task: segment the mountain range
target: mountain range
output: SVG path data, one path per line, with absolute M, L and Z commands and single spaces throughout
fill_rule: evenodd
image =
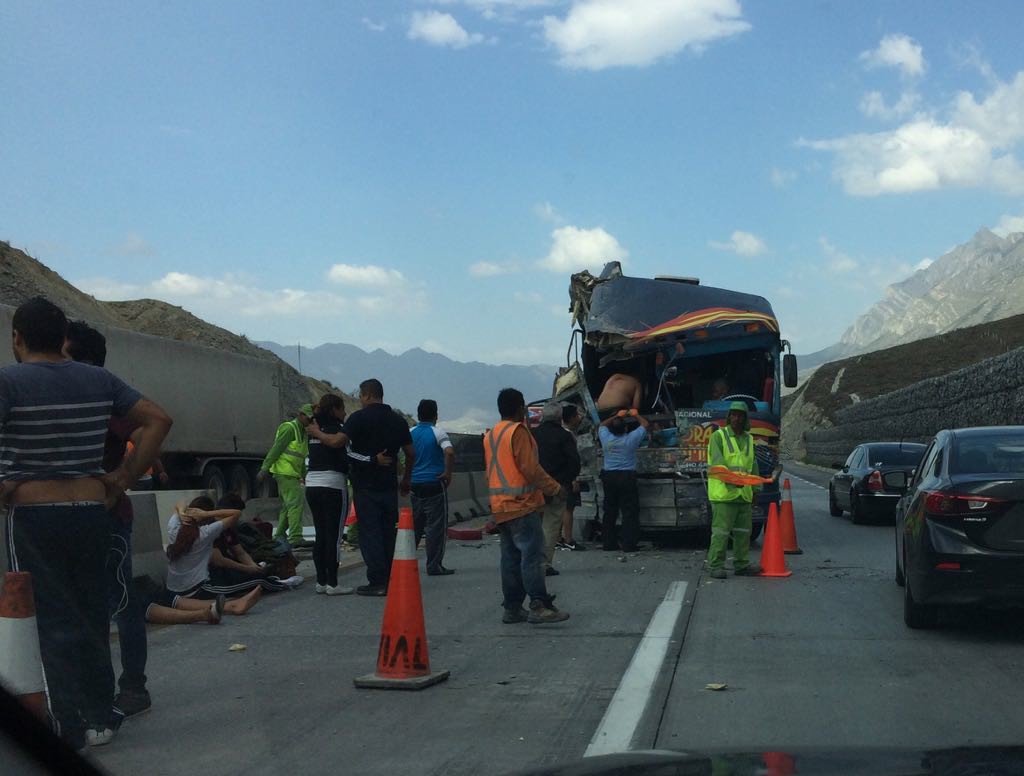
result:
M 983 227 L 969 241 L 947 252 L 926 268 L 918 271 L 908 278 L 887 288 L 884 297 L 851 325 L 835 345 L 799 358 L 801 369 L 809 369 L 823 363 L 914 341 L 939 334 L 1024 313 L 1024 232 L 1001 237 Z
M 441 424 L 449 431 L 478 432 L 493 424 L 497 418 L 496 394 L 504 387 L 518 387 L 528 401 L 551 396 L 556 367 L 539 365 L 527 366 L 485 364 L 480 362 L 460 362 L 416 347 L 397 356 L 379 349 L 369 352 L 350 344 L 336 343 L 310 348 L 282 345 L 272 342 L 259 342 L 260 346 L 270 351 L 303 372 L 333 383 L 343 390 L 358 393 L 358 384 L 364 379 L 375 377 L 383 382 L 386 402 L 414 416 L 420 398 L 432 398 L 438 401 Z

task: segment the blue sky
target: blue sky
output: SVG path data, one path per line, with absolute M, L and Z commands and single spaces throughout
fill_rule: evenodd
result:
M 464 0 L 301 2 L 54 3 L 13 0 L 1 8 L 0 99 L 5 116 L 0 135 L 0 239 L 8 240 L 100 298 L 160 297 L 251 338 L 314 345 L 335 340 L 398 352 L 418 345 L 465 361 L 559 363 L 569 339 L 566 290 L 570 271 L 621 258 L 629 275 L 682 274 L 769 297 L 797 353 L 828 346 L 895 281 L 986 227 L 1024 232 L 1024 64 L 1019 53 L 1024 7 L 1018 2 L 737 2 L 733 0 Z

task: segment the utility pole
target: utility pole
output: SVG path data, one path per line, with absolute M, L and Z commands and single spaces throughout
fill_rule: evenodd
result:
M 297 361 L 298 365 L 297 368 L 300 374 L 302 373 L 301 362 L 301 344 L 299 341 L 297 344 Z

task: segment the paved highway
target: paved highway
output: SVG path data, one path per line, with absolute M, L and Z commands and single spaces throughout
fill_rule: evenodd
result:
M 823 485 L 828 474 L 793 464 L 794 501 L 803 556 L 789 556 L 791 578 L 708 580 L 702 573 L 703 552 L 684 545 L 625 556 L 597 551 L 558 554 L 562 575 L 548 581 L 572 619 L 558 626 L 501 625 L 497 541 L 450 544 L 447 564 L 459 571 L 453 577 L 422 578 L 432 666 L 451 670 L 451 680 L 419 693 L 355 690 L 351 679 L 374 669 L 383 599 L 316 597 L 310 588 L 267 597 L 245 618 L 227 618 L 221 626 L 179 626 L 151 631 L 149 674 L 154 706 L 149 714 L 127 722 L 113 744 L 94 754 L 113 773 L 384 774 L 452 774 L 507 773 L 622 747 L 704 750 L 839 746 L 915 746 L 1018 742 L 1020 728 L 1019 701 L 1024 695 L 1024 620 L 1018 615 L 957 617 L 935 632 L 910 632 L 901 621 L 901 591 L 893 582 L 891 526 L 856 526 L 827 514 Z M 360 582 L 360 570 L 346 572 L 347 584 Z M 728 685 L 718 693 L 704 688 L 712 681 Z M 228 652 L 233 643 L 246 644 L 245 652 Z

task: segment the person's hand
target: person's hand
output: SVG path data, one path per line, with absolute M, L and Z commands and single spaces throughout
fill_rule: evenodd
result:
M 165 471 L 161 471 L 157 476 L 158 480 L 162 486 L 167 486 L 170 480 L 169 476 Z
M 394 458 L 388 455 L 386 451 L 380 451 L 375 457 L 377 464 L 382 467 L 387 467 L 391 466 L 394 462 Z
M 261 469 L 258 473 L 256 477 L 256 484 L 262 484 L 267 479 L 268 475 L 268 470 Z
M 127 473 L 122 469 L 118 469 L 113 472 L 102 475 L 99 479 L 103 484 L 106 492 L 104 501 L 107 508 L 111 509 L 114 505 L 130 486 L 131 484 L 128 480 Z
M 620 410 L 616 413 L 616 417 L 624 418 L 628 416 L 628 414 L 627 410 L 623 409 L 624 410 Z
M 628 411 L 628 415 L 631 417 L 637 417 L 639 413 L 637 409 L 633 408 Z
M 451 475 L 447 473 L 443 473 L 437 477 L 438 479 L 443 485 L 446 489 L 450 485 L 451 481 Z

